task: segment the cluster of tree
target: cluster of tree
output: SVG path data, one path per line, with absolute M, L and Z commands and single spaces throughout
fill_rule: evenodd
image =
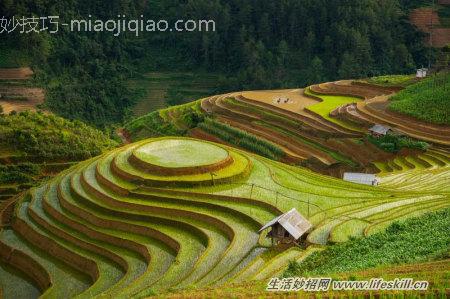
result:
M 393 153 L 397 153 L 403 148 L 415 149 L 425 151 L 430 146 L 426 142 L 415 140 L 409 137 L 403 136 L 399 136 L 391 134 L 386 134 L 388 135 L 382 136 L 377 138 L 370 135 L 368 135 L 368 140 L 372 143 L 385 151 Z
M 14 1 L 6 0 L 0 2 L 0 15 L 10 19 L 14 16 L 19 17 L 36 17 L 59 16 L 59 31 L 54 34 L 44 31 L 37 33 L 20 34 L 20 28 L 8 34 L 2 33 L 2 43 L 18 52 L 26 52 L 29 56 L 34 69 L 37 73 L 37 81 L 46 88 L 46 106 L 66 118 L 83 120 L 100 127 L 113 123 L 117 123 L 123 120 L 133 102 L 133 94 L 126 84 L 131 72 L 129 65 L 130 55 L 133 51 L 133 45 L 128 43 L 129 39 L 126 35 L 116 37 L 111 34 L 92 32 L 70 32 L 70 27 L 60 25 L 78 19 L 99 18 L 104 19 L 117 18 L 117 14 L 136 15 L 136 11 L 144 11 L 139 1 L 82 1 L 20 0 Z
M 30 184 L 34 182 L 34 177 L 40 176 L 41 169 L 38 165 L 29 163 L 22 163 L 24 164 L 10 165 L 0 165 L 0 184 Z
M 321 0 L 285 1 L 267 1 L 263 0 L 245 1 L 227 1 L 188 1 L 183 8 L 185 14 L 201 18 L 207 16 L 217 21 L 217 32 L 209 35 L 198 33 L 190 35 L 185 34 L 184 42 L 187 50 L 196 63 L 212 69 L 221 69 L 228 73 L 236 75 L 231 79 L 236 88 L 281 87 L 287 85 L 305 85 L 310 83 L 341 78 L 356 78 L 391 73 L 411 72 L 418 65 L 423 64 L 426 52 L 422 45 L 421 35 L 409 24 L 406 10 L 398 0 L 379 1 L 375 0 L 349 1 L 344 0 L 332 1 Z
M 69 121 L 53 115 L 45 115 L 41 113 L 24 112 L 13 114 L 0 116 L 0 144 L 2 148 L 10 148 L 24 155 L 35 157 L 39 157 L 39 160 L 73 160 L 71 161 L 81 160 L 98 155 L 104 151 L 115 146 L 116 142 L 110 139 L 103 133 L 77 120 L 73 121 Z
M 201 69 L 224 74 L 220 84 L 222 90 L 300 86 L 316 82 L 341 78 L 355 78 L 390 73 L 402 73 L 411 71 L 416 65 L 424 64 L 426 55 L 421 36 L 408 22 L 404 0 L 363 0 L 359 1 L 293 0 L 276 1 L 258 0 L 247 1 L 237 0 L 202 0 L 190 1 L 168 0 L 128 1 L 118 0 L 98 1 L 4 0 L 0 5 L 0 15 L 61 15 L 61 22 L 86 18 L 90 15 L 92 19 L 117 19 L 118 14 L 125 15 L 127 19 L 140 18 L 157 20 L 165 18 L 171 25 L 179 19 L 214 20 L 216 24 L 216 32 L 150 32 L 138 38 L 130 32 L 115 36 L 109 32 L 69 32 L 63 29 L 57 34 L 12 34 L 7 37 L 9 44 L 25 49 L 34 57 L 35 68 L 41 69 L 37 76 L 47 85 L 47 106 L 66 117 L 81 119 L 100 126 L 123 120 L 126 111 L 133 103 L 133 96 L 126 84 L 126 79 L 133 74 L 133 70 L 145 65 L 157 68 L 180 69 Z

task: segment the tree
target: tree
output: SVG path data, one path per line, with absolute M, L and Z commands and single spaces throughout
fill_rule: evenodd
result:
M 311 63 L 308 69 L 309 78 L 310 82 L 307 83 L 309 84 L 320 83 L 326 81 L 326 79 L 324 75 L 325 71 L 322 60 L 318 57 L 316 56 L 311 62 Z
M 338 72 L 339 77 L 344 79 L 348 79 L 357 78 L 360 76 L 361 72 L 361 67 L 355 57 L 355 55 L 351 55 L 349 52 L 345 52 L 342 57 L 342 61 Z

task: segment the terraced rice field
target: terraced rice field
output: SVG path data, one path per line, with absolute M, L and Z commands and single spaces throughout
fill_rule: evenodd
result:
M 29 110 L 34 111 L 38 110 L 37 106 L 44 103 L 45 95 L 44 90 L 40 88 L 31 87 L 28 81 L 34 73 L 29 67 L 25 68 L 18 68 L 0 69 L 0 105 L 3 109 L 3 113 L 8 114 L 13 111 L 19 112 Z
M 426 153 L 415 156 L 410 156 L 398 158 L 385 162 L 374 163 L 380 170 L 379 176 L 381 185 L 403 190 L 440 191 L 445 192 L 450 192 L 450 187 L 448 183 L 450 179 L 450 154 L 445 151 L 437 151 L 431 150 Z
M 283 271 L 291 259 L 300 260 L 320 249 L 330 241 L 337 242 L 383 229 L 387 223 L 426 211 L 450 205 L 449 190 L 438 187 L 427 191 L 403 190 L 401 184 L 378 188 L 354 184 L 318 174 L 302 168 L 287 165 L 220 144 L 179 137 L 167 137 L 145 140 L 124 146 L 75 166 L 39 187 L 35 188 L 13 200 L 1 204 L 0 212 L 2 227 L 0 233 L 0 286 L 6 298 L 35 297 L 39 294 L 44 298 L 75 297 L 83 298 L 102 297 L 126 298 L 139 297 L 192 287 L 211 287 L 225 284 L 264 280 Z M 271 247 L 263 232 L 259 235 L 258 230 L 264 223 L 294 207 L 312 222 L 314 227 L 308 236 L 308 248 L 291 248 Z M 443 172 L 427 185 L 443 186 L 448 180 L 448 168 L 438 167 Z M 445 154 L 440 152 L 427 160 L 437 159 L 448 164 Z M 169 154 L 176 159 L 167 159 Z
M 370 79 L 355 81 L 348 80 L 324 83 L 310 86 L 304 89 L 296 89 L 236 92 L 204 98 L 189 105 L 171 107 L 160 111 L 161 119 L 149 121 L 147 125 L 140 124 L 141 119 L 129 125 L 131 136 L 140 139 L 146 136 L 159 136 L 153 132 L 149 133 L 149 127 L 167 128 L 173 126 L 178 130 L 175 134 L 172 129 L 164 135 L 185 135 L 206 140 L 224 143 L 246 150 L 253 150 L 239 144 L 239 140 L 232 142 L 223 138 L 229 134 L 217 126 L 209 129 L 205 117 L 247 133 L 263 142 L 276 145 L 283 153 L 278 160 L 293 165 L 302 165 L 314 171 L 340 178 L 345 171 L 374 173 L 379 170 L 374 165 L 380 161 L 385 162 L 401 158 L 401 154 L 386 152 L 367 140 L 368 129 L 375 124 L 388 125 L 411 138 L 426 141 L 432 146 L 448 149 L 450 128 L 424 123 L 412 118 L 387 110 L 388 98 L 403 87 L 390 84 L 378 84 Z M 381 167 L 386 170 L 402 168 L 394 163 L 385 163 Z M 261 151 L 252 151 L 264 155 Z M 265 157 L 274 158 L 270 154 Z
M 254 91 L 242 92 L 241 95 L 242 97 L 263 103 L 271 105 L 278 108 L 297 113 L 301 113 L 306 107 L 319 103 L 316 99 L 311 98 L 304 95 L 304 89 L 289 89 L 287 90 L 259 91 Z

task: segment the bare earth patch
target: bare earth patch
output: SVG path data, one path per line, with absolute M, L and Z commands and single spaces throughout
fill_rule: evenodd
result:
M 308 97 L 303 94 L 303 89 L 287 89 L 285 90 L 280 90 L 258 91 L 252 91 L 242 92 L 242 96 L 249 99 L 262 102 L 268 104 L 272 105 L 279 108 L 293 112 L 300 113 L 304 108 L 317 103 L 320 102 L 312 98 Z
M 12 111 L 20 112 L 28 110 L 35 111 L 37 110 L 36 106 L 40 104 L 44 103 L 45 95 L 44 90 L 40 88 L 11 87 L 0 87 L 0 106 L 2 106 L 4 114 L 8 114 Z
M 24 80 L 28 79 L 33 75 L 33 71 L 28 67 L 23 67 L 25 68 L 10 68 L 0 69 L 0 80 Z

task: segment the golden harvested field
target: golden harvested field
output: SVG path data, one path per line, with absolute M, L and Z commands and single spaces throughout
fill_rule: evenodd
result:
M 242 96 L 249 99 L 258 101 L 275 106 L 276 107 L 293 112 L 300 113 L 302 112 L 304 108 L 317 103 L 320 102 L 316 100 L 303 94 L 303 89 L 287 89 L 285 90 L 280 90 L 258 91 L 252 91 L 242 92 Z M 284 99 L 288 100 L 286 104 L 284 101 Z M 279 103 L 277 99 L 281 99 Z

